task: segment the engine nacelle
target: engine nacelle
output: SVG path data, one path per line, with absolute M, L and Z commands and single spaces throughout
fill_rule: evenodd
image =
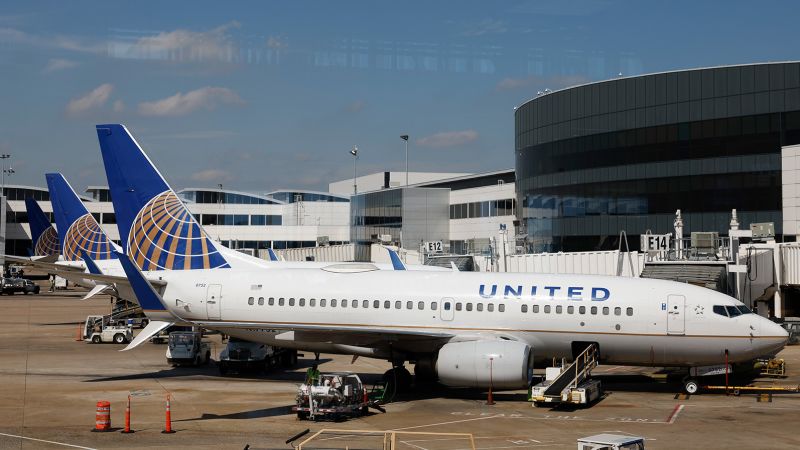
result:
M 527 387 L 533 367 L 533 353 L 530 346 L 519 341 L 501 340 L 483 340 L 481 341 L 457 342 L 445 344 L 439 351 L 435 368 L 440 382 L 445 385 L 453 387 L 477 387 L 486 388 L 490 386 L 490 374 L 493 388 L 516 389 Z

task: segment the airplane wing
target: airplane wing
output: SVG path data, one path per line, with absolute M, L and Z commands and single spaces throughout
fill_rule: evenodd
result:
M 10 255 L 4 255 L 3 257 L 6 261 L 18 264 L 29 266 L 46 271 L 49 273 L 53 273 L 52 271 L 57 270 L 63 272 L 68 272 L 77 273 L 83 272 L 83 268 L 77 266 L 61 265 L 45 260 L 44 258 L 40 259 L 34 259 Z

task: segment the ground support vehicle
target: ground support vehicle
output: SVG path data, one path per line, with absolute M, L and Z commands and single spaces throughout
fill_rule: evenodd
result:
M 12 295 L 18 292 L 26 294 L 39 294 L 40 288 L 37 284 L 30 280 L 21 278 L 4 278 L 2 284 L 2 288 L 0 292 L 4 294 Z
M 112 316 L 89 315 L 86 320 L 83 329 L 83 340 L 95 343 L 100 343 L 111 342 L 119 344 L 128 343 L 133 339 L 132 327 L 110 317 Z
M 311 384 L 304 383 L 299 387 L 296 399 L 296 405 L 293 409 L 301 420 L 305 419 L 320 420 L 324 419 L 338 420 L 367 414 L 370 403 L 366 388 L 356 374 L 345 372 L 322 373 L 317 381 Z
M 166 352 L 167 361 L 174 366 L 181 365 L 192 365 L 196 366 L 206 364 L 210 361 L 210 344 L 202 340 L 202 333 L 197 331 L 178 331 L 169 334 L 168 345 Z
M 544 381 L 531 387 L 529 396 L 529 400 L 533 402 L 535 406 L 551 403 L 564 403 L 586 405 L 598 400 L 602 394 L 601 381 L 590 378 L 591 371 L 597 364 L 597 346 L 593 344 L 588 347 L 569 365 L 564 364 L 560 367 L 550 367 L 546 368 Z
M 578 439 L 578 450 L 645 450 L 644 438 L 642 437 L 627 435 L 620 435 L 604 433 L 583 438 Z
M 278 366 L 291 367 L 297 363 L 297 351 L 293 350 L 275 347 L 264 344 L 255 343 L 231 337 L 226 346 L 219 355 L 218 368 L 221 375 L 225 375 L 230 372 L 241 372 L 249 370 L 260 371 L 268 371 Z

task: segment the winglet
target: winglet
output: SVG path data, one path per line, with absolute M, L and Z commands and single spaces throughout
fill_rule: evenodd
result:
M 394 270 L 406 270 L 406 266 L 405 265 L 401 260 L 398 255 L 395 251 L 387 247 L 386 248 L 386 249 L 389 253 Z
M 267 249 L 269 256 L 269 260 L 272 261 L 279 261 L 279 260 L 276 254 L 271 247 Z
M 93 259 L 85 252 L 83 252 L 82 257 L 89 271 L 89 273 L 97 275 L 103 275 L 102 271 L 97 265 Z
M 131 261 L 127 256 L 119 252 L 115 252 L 130 283 L 139 303 L 143 310 L 148 311 L 167 311 L 164 301 L 161 297 L 142 273 Z

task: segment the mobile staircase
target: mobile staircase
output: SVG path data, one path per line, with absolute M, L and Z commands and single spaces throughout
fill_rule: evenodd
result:
M 546 403 L 553 403 L 588 404 L 598 399 L 602 392 L 600 381 L 590 378 L 591 371 L 597 366 L 599 354 L 597 344 L 591 344 L 578 355 L 570 365 L 547 369 L 545 380 L 531 388 L 530 400 L 537 406 Z

